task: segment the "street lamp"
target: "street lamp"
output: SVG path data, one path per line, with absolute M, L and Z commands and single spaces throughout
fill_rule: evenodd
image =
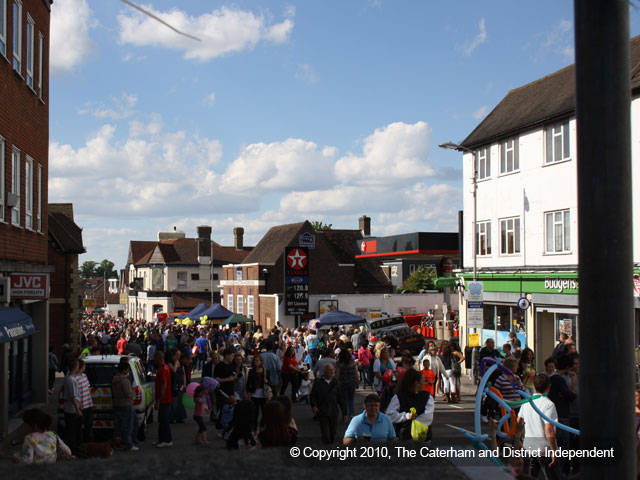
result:
M 472 155 L 473 172 L 472 180 L 473 190 L 472 189 L 473 197 L 473 210 L 472 233 L 473 263 L 473 280 L 477 281 L 477 235 L 476 231 L 477 225 L 476 226 L 477 216 L 477 159 L 475 151 L 464 146 L 449 141 L 444 143 L 439 144 L 439 148 L 454 150 L 469 153 Z

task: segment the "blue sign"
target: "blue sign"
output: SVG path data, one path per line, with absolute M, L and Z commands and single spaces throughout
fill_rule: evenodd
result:
M 467 304 L 467 308 L 472 309 L 483 309 L 483 302 L 468 302 Z
M 312 233 L 306 232 L 299 236 L 299 245 L 300 247 L 315 248 L 315 237 Z

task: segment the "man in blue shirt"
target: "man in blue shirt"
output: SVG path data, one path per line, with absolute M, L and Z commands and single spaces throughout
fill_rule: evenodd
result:
M 195 344 L 198 348 L 198 352 L 196 369 L 201 371 L 206 361 L 209 349 L 209 343 L 206 338 L 204 330 L 201 330 L 199 338 L 195 342 Z
M 365 411 L 361 414 L 353 417 L 345 433 L 343 441 L 343 445 L 349 445 L 354 443 L 367 442 L 384 442 L 396 439 L 396 435 L 394 427 L 390 417 L 385 414 L 380 412 L 380 397 L 376 394 L 369 394 L 364 401 L 364 405 Z

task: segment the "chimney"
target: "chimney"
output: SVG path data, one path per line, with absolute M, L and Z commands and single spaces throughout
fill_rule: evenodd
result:
M 243 250 L 243 237 L 244 231 L 243 227 L 237 227 L 233 229 L 235 249 L 238 250 Z
M 363 215 L 363 216 L 359 218 L 359 229 L 364 237 L 369 237 L 371 234 L 370 228 L 371 218 L 366 216 L 367 215 Z
M 200 264 L 206 264 L 210 263 L 211 253 L 211 235 L 212 227 L 208 226 L 198 226 L 197 231 L 198 239 L 197 237 L 198 251 L 198 259 Z

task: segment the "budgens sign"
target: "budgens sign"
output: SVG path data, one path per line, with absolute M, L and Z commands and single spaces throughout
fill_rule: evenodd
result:
M 559 276 L 553 277 L 548 277 L 548 276 L 544 278 L 544 287 L 545 291 L 551 291 L 559 293 L 563 293 L 566 290 L 573 290 L 573 293 L 578 290 L 578 279 L 572 279 L 560 278 Z

